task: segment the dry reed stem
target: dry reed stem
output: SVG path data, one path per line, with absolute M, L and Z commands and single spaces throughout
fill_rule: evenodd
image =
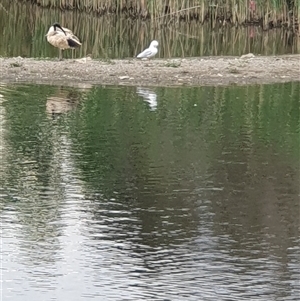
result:
M 156 20 L 165 17 L 174 17 L 178 19 L 183 19 L 189 22 L 194 19 L 202 21 L 210 19 L 214 28 L 217 22 L 225 23 L 240 24 L 251 22 L 261 23 L 266 28 L 280 26 L 286 26 L 295 30 L 297 29 L 300 16 L 300 0 L 294 0 L 294 2 L 283 0 L 215 0 L 214 2 L 205 0 L 134 0 L 40 0 L 14 0 L 17 1 L 35 3 L 43 7 L 58 8 L 62 10 L 77 10 L 96 13 L 101 15 L 114 13 L 115 14 L 123 14 L 129 17 Z

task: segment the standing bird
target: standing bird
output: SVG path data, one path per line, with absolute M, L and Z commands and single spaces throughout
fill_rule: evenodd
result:
M 149 48 L 146 49 L 137 56 L 137 58 L 141 58 L 141 59 L 145 58 L 149 59 L 153 57 L 157 54 L 158 50 L 157 48 L 159 44 L 158 45 L 158 41 L 154 40 L 153 40 L 150 45 Z
M 50 27 L 46 36 L 49 43 L 55 47 L 59 48 L 59 58 L 61 61 L 62 57 L 62 50 L 67 49 L 73 49 L 82 45 L 79 39 L 74 35 L 70 29 L 64 28 L 58 23 L 56 22 Z

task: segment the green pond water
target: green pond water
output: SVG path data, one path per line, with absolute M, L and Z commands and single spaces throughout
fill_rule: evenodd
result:
M 234 87 L 165 88 L 121 87 L 91 87 L 71 88 L 41 85 L 0 85 L 1 159 L 0 171 L 1 191 L 1 254 L 2 300 L 24 301 L 73 300 L 267 300 L 299 300 L 299 272 L 299 101 L 300 83 L 296 83 Z
M 69 50 L 64 52 L 64 57 L 82 57 L 90 54 L 95 58 L 126 58 L 135 56 L 148 46 L 151 40 L 155 39 L 159 41 L 159 52 L 157 56 L 161 58 L 233 55 L 238 56 L 251 52 L 257 55 L 272 55 L 300 53 L 300 39 L 291 32 L 281 29 L 265 30 L 254 26 L 242 27 L 223 26 L 219 24 L 212 26 L 208 22 L 202 25 L 196 22 L 186 23 L 163 22 L 163 19 L 153 23 L 126 19 L 113 16 L 99 17 L 93 14 L 88 14 L 80 12 L 43 9 L 37 6 L 33 6 L 28 3 L 8 0 L 1 0 L 0 7 L 0 56 L 9 57 L 15 56 L 28 57 L 58 57 L 58 50 L 48 43 L 45 36 L 50 26 L 57 21 L 65 27 L 72 29 L 82 42 L 81 48 L 73 52 Z

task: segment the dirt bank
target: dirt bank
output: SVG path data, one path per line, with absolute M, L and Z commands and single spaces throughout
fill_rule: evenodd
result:
M 180 86 L 184 85 L 191 86 L 210 85 L 249 84 L 276 83 L 300 80 L 300 55 L 295 55 L 267 57 L 261 56 L 254 57 L 250 54 L 245 57 L 212 57 L 177 59 L 155 59 L 151 61 L 141 61 L 134 59 L 112 60 L 93 60 L 89 58 L 77 59 L 70 59 L 61 61 L 55 60 L 47 60 L 24 58 L 19 57 L 15 58 L 0 58 L 0 82 L 48 83 L 53 84 L 60 84 L 75 86 L 79 84 L 117 85 L 150 86 Z

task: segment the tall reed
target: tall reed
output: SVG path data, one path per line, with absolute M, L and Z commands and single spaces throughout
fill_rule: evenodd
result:
M 160 43 L 159 52 L 157 56 L 166 58 L 173 57 L 205 56 L 210 55 L 240 55 L 250 52 L 257 54 L 268 55 L 291 53 L 299 53 L 300 47 L 300 40 L 292 32 L 279 29 L 265 31 L 258 27 L 253 26 L 243 27 L 227 26 L 217 23 L 215 28 L 211 30 L 211 24 L 205 22 L 201 27 L 195 19 L 188 22 L 177 22 L 173 21 L 167 25 L 156 22 L 130 19 L 113 15 L 109 15 L 99 18 L 95 15 L 76 11 L 62 11 L 58 9 L 43 9 L 37 6 L 32 6 L 28 3 L 8 2 L 0 11 L 0 34 L 1 38 L 0 49 L 0 56 L 12 56 L 57 57 L 57 50 L 46 42 L 45 36 L 50 25 L 55 21 L 59 21 L 64 27 L 71 28 L 84 44 L 73 54 L 80 57 L 92 54 L 93 58 L 120 58 L 133 57 L 146 47 L 152 39 L 158 39 Z M 71 51 L 65 51 L 64 57 L 72 57 Z
M 93 12 L 100 15 L 111 14 L 121 14 L 133 18 L 140 18 L 144 19 L 148 18 L 154 20 L 166 17 L 184 21 L 198 20 L 201 22 L 209 21 L 213 22 L 213 27 L 217 23 L 229 23 L 234 24 L 257 23 L 263 26 L 267 29 L 269 28 L 283 26 L 295 29 L 298 29 L 298 23 L 300 15 L 300 0 L 15 0 L 33 3 L 43 7 L 56 8 L 63 10 L 77 10 L 89 12 Z

